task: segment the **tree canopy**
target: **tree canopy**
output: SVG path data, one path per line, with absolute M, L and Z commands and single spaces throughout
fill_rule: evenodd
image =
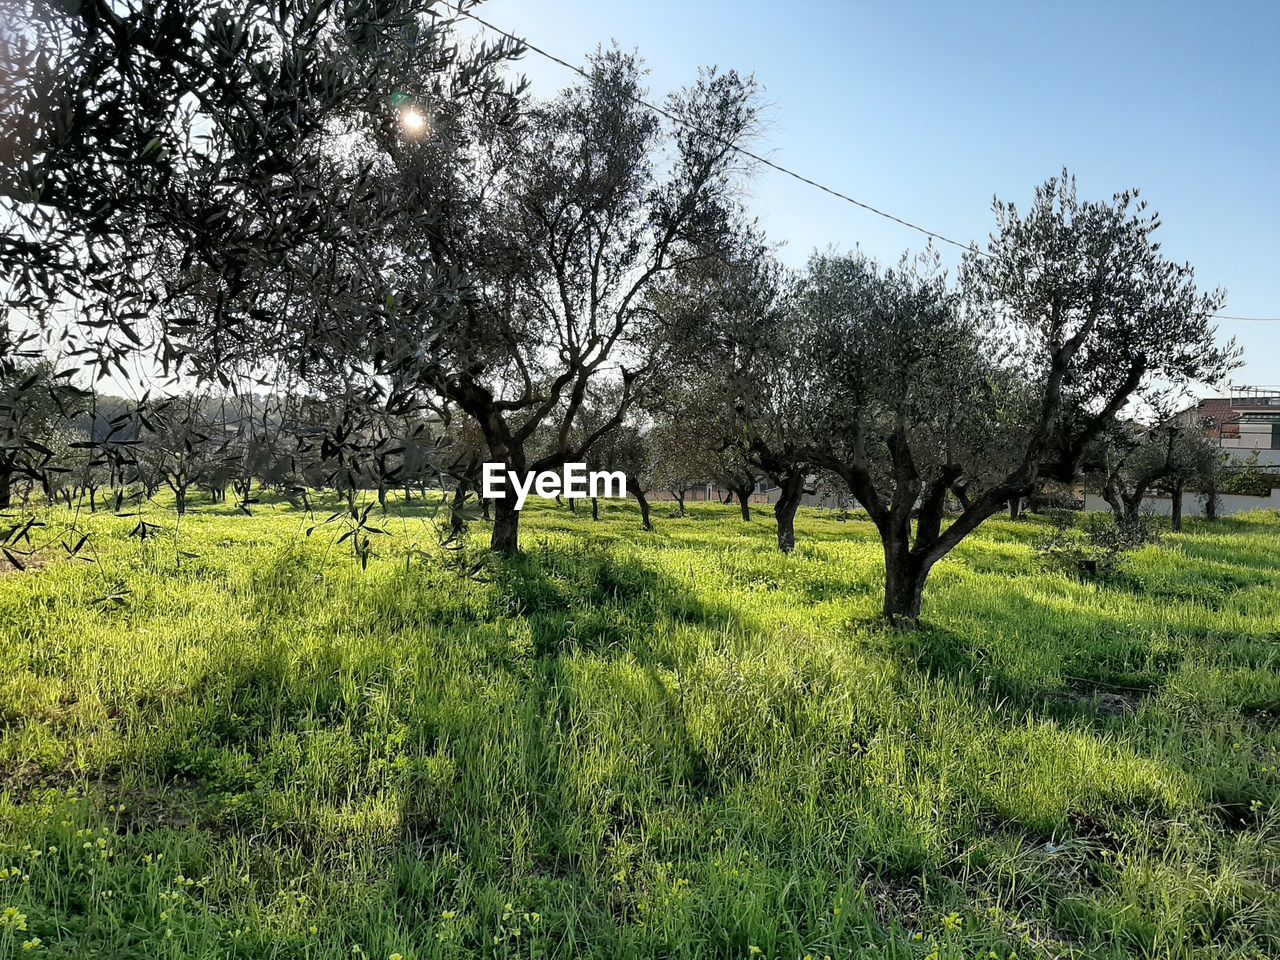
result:
M 255 474 L 302 495 L 317 481 L 354 495 L 450 474 L 458 519 L 484 458 L 523 474 L 608 455 L 631 464 L 648 524 L 647 493 L 707 479 L 726 483 L 746 506 L 757 477 L 775 484 L 779 548 L 794 550 L 796 508 L 820 478 L 836 478 L 867 512 L 884 544 L 887 618 L 915 621 L 930 569 L 983 521 L 1050 482 L 1072 483 L 1135 408 L 1158 406 L 1191 383 L 1217 383 L 1237 361 L 1210 323 L 1223 294 L 1198 290 L 1192 268 L 1166 258 L 1155 238 L 1160 222 L 1132 190 L 1103 201 L 1082 200 L 1066 172 L 1037 187 L 1028 207 L 995 201 L 995 228 L 984 247 L 972 246 L 951 278 L 932 249 L 885 267 L 860 254 L 816 253 L 802 271 L 785 270 L 746 210 L 744 149 L 760 126 L 755 80 L 731 70 L 709 69 L 651 110 L 639 56 L 603 48 L 587 59 L 581 78 L 553 97 L 538 97 L 506 68 L 520 46 L 461 41 L 454 7 L 429 0 L 310 0 L 83 3 L 70 10 L 48 0 L 8 0 L 0 54 L 0 205 L 6 324 L 3 477 L 73 472 L 93 491 L 95 467 L 150 491 L 167 481 L 184 505 L 187 488 L 233 479 L 247 508 Z M 74 368 L 185 390 L 185 400 L 144 398 L 68 449 L 87 451 L 69 468 L 41 435 L 43 402 Z M 519 550 L 518 510 L 495 501 L 492 549 Z M 234 425 L 207 420 L 203 391 L 242 395 Z M 44 348 L 28 363 L 14 347 L 34 330 Z M 1186 482 L 1190 471 L 1166 458 L 1159 479 Z M 155 435 L 145 459 L 137 430 Z

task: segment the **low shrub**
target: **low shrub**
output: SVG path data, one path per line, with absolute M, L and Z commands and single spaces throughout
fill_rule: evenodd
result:
M 1052 531 L 1038 547 L 1038 554 L 1047 566 L 1065 571 L 1075 576 L 1094 577 L 1110 577 L 1118 571 L 1126 554 L 1159 541 L 1161 532 L 1157 519 L 1147 513 L 1120 522 L 1108 514 L 1095 513 L 1082 515 L 1069 511 L 1056 511 L 1050 516 L 1054 523 Z
M 1280 473 L 1265 470 L 1244 470 L 1230 475 L 1222 486 L 1221 493 L 1228 494 L 1266 497 L 1270 495 L 1272 489 L 1280 486 Z

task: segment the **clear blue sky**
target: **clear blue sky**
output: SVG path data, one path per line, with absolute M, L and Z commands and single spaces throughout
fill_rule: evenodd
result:
M 717 64 L 756 74 L 769 104 L 769 126 L 758 148 L 770 158 L 876 206 L 962 241 L 988 235 L 992 195 L 1025 202 L 1035 184 L 1069 165 L 1084 195 L 1102 197 L 1135 185 L 1163 216 L 1163 248 L 1172 257 L 1193 262 L 1202 286 L 1228 289 L 1228 314 L 1280 316 L 1280 2 L 1099 2 L 821 2 L 783 4 L 758 0 L 489 0 L 476 12 L 572 62 L 611 39 L 645 56 L 656 97 L 691 80 L 699 65 Z M 886 260 L 922 245 L 925 238 L 764 169 L 753 182 L 753 204 L 773 239 L 786 242 L 785 259 L 799 264 L 817 246 L 855 247 Z M 1280 323 L 1222 322 L 1219 331 L 1244 345 L 1247 364 L 1234 378 L 1239 382 L 1280 385 Z M 521 66 L 540 94 L 569 83 L 568 72 L 530 53 Z

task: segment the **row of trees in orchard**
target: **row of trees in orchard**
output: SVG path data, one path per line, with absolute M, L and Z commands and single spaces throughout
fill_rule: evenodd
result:
M 860 255 L 819 254 L 799 273 L 781 267 L 744 207 L 745 149 L 758 131 L 758 95 L 751 77 L 712 68 L 650 110 L 638 58 L 611 48 L 589 57 L 581 80 L 553 98 L 537 98 L 509 67 L 521 48 L 460 37 L 452 6 L 425 0 L 278 0 L 240 4 L 62 3 L 15 0 L 0 53 L 0 188 L 7 229 L 0 241 L 11 344 L 37 338 L 63 362 L 41 378 L 10 356 L 6 408 L 17 409 L 47 381 L 74 393 L 72 372 L 127 379 L 143 368 L 149 391 L 173 395 L 129 412 L 160 443 L 164 479 L 179 499 L 212 465 L 247 464 L 260 452 L 301 496 L 313 485 L 385 490 L 445 475 L 460 504 L 486 460 L 523 474 L 581 460 L 628 472 L 648 525 L 647 493 L 720 477 L 745 505 L 758 478 L 778 486 L 778 546 L 793 549 L 795 511 L 813 476 L 833 477 L 866 510 L 884 543 L 887 618 L 914 621 L 931 567 L 987 518 L 1052 481 L 1072 482 L 1126 413 L 1195 381 L 1215 381 L 1233 365 L 1234 350 L 1216 345 L 1210 319 L 1223 297 L 1197 291 L 1191 268 L 1165 259 L 1153 237 L 1160 223 L 1131 192 L 1105 202 L 1081 201 L 1066 174 L 1039 187 L 1027 209 L 997 201 L 993 233 L 949 278 L 932 250 L 886 267 Z M 58 450 L 14 425 L 2 448 L 34 480 L 61 470 Z M 148 466 L 123 428 L 82 440 L 92 462 Z M 519 550 L 519 515 L 510 499 L 493 502 L 492 549 Z M 209 396 L 243 403 L 234 423 L 208 421 Z
M 455 427 L 418 416 L 386 416 L 364 424 L 360 438 L 348 437 L 352 412 L 334 401 L 261 394 L 187 393 L 139 401 L 71 387 L 52 378 L 50 365 L 14 365 L 0 371 L 0 426 L 4 455 L 0 462 L 0 510 L 40 500 L 87 508 L 123 510 L 168 492 L 179 515 L 184 515 L 194 492 L 217 504 L 229 500 L 246 509 L 263 489 L 309 507 L 312 490 L 335 491 L 353 507 L 368 493 L 385 505 L 389 492 L 400 491 L 406 500 L 440 491 L 446 475 L 436 461 L 440 454 L 467 442 Z
M 1221 293 L 1199 293 L 1190 267 L 1165 259 L 1154 237 L 1160 223 L 1131 192 L 1107 202 L 1083 201 L 1066 174 L 1039 187 L 1025 210 L 997 200 L 995 229 L 985 247 L 967 250 L 955 283 L 948 282 L 933 254 L 905 258 L 888 268 L 860 255 L 817 255 L 799 277 L 779 280 L 768 297 L 757 257 L 722 277 L 724 294 L 697 330 L 715 381 L 729 384 L 728 401 L 740 418 L 744 453 L 782 488 L 778 509 L 780 546 L 793 544 L 792 519 L 805 476 L 815 467 L 838 477 L 869 515 L 883 542 L 886 576 L 884 614 L 891 620 L 918 618 L 923 588 L 934 565 L 986 519 L 1050 481 L 1074 483 L 1092 452 L 1137 404 L 1158 404 L 1188 382 L 1216 382 L 1234 366 L 1235 350 L 1217 345 L 1210 317 L 1221 306 Z

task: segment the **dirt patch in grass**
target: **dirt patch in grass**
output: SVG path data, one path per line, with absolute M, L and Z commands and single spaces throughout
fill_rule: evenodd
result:
M 1068 820 L 1072 837 L 1077 841 L 1088 844 L 1099 850 L 1106 850 L 1112 853 L 1118 852 L 1121 847 L 1120 838 L 1110 825 L 1095 817 L 1085 813 L 1074 812 L 1068 815 Z
M 882 928 L 891 929 L 895 922 L 908 930 L 918 930 L 922 928 L 926 911 L 924 897 L 917 883 L 880 879 L 867 883 L 866 892 L 868 902 Z
M 60 790 L 65 789 L 73 783 L 74 777 L 69 771 L 47 769 L 30 760 L 13 769 L 0 774 L 0 794 L 7 794 L 17 802 L 27 801 L 40 792 L 51 789 Z
M 1054 698 L 1058 703 L 1077 708 L 1087 708 L 1103 718 L 1115 718 L 1128 716 L 1137 712 L 1145 701 L 1152 697 L 1152 691 L 1141 689 L 1102 684 L 1082 679 L 1071 679 L 1063 689 L 1057 692 Z
M 0 576 L 16 575 L 22 573 L 31 573 L 39 571 L 54 561 L 55 557 L 43 552 L 27 554 L 11 550 L 0 553 Z

